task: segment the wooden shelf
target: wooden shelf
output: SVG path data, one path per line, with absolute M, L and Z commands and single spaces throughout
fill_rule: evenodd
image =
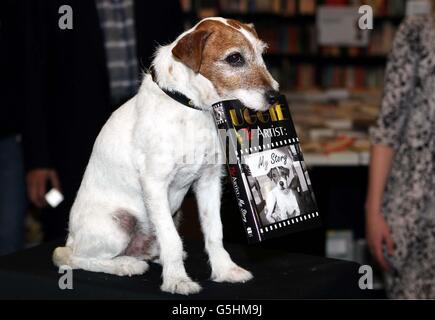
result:
M 387 60 L 387 56 L 382 55 L 378 55 L 368 56 L 367 55 L 361 56 L 330 56 L 318 54 L 300 54 L 278 53 L 271 53 L 265 55 L 265 60 L 272 63 L 282 61 L 283 59 L 287 59 L 294 63 L 326 64 L 343 65 L 361 65 L 378 66 L 382 66 L 386 64 Z
M 354 152 L 348 151 L 346 152 L 341 152 L 333 153 L 328 155 L 324 154 L 306 153 L 304 154 L 304 158 L 307 165 L 312 167 L 317 166 L 323 167 L 340 166 L 352 167 L 357 166 L 368 166 L 370 157 L 369 152 Z
M 246 22 L 282 23 L 297 24 L 306 24 L 315 23 L 316 19 L 316 15 L 290 15 L 288 16 L 276 13 L 270 12 L 249 12 L 245 13 L 229 12 L 221 12 L 216 15 L 226 18 L 234 19 L 239 20 Z M 402 16 L 378 16 L 374 18 L 374 24 L 380 23 L 389 22 L 397 25 L 401 23 L 404 17 Z M 193 15 L 198 16 L 196 13 Z
M 246 22 L 253 22 L 286 23 L 302 24 L 303 23 L 314 23 L 316 19 L 315 15 L 303 15 L 287 16 L 274 13 L 263 12 L 251 13 L 235 13 L 221 12 L 219 15 L 223 17 L 233 19 L 240 20 Z

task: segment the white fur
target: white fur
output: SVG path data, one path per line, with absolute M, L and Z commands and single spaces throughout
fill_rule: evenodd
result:
M 292 190 L 282 190 L 280 187 L 276 186 L 268 195 L 266 199 L 266 218 L 270 223 L 274 223 L 287 220 L 293 217 L 296 217 L 300 215 L 300 210 L 295 196 Z
M 222 153 L 214 147 L 220 145 L 211 113 L 190 109 L 169 98 L 147 73 L 137 95 L 114 112 L 101 131 L 95 143 L 92 154 L 70 214 L 69 235 L 65 247 L 55 249 L 53 260 L 57 266 L 66 264 L 73 268 L 80 268 L 91 271 L 125 275 L 143 274 L 147 269 L 149 264 L 136 258 L 125 256 L 124 252 L 131 239 L 130 235 L 118 225 L 114 216 L 120 210 L 127 212 L 136 218 L 142 233 L 155 235 L 157 241 L 152 248 L 158 255 L 163 268 L 163 279 L 162 290 L 173 293 L 186 294 L 197 293 L 201 287 L 189 278 L 183 265 L 183 246 L 173 221 L 173 214 L 178 210 L 189 187 L 193 185 L 197 198 L 201 225 L 212 271 L 212 277 L 215 281 L 244 282 L 252 278 L 251 273 L 237 266 L 222 245 L 222 227 L 220 217 L 221 180 L 222 172 Z M 173 58 L 171 51 L 182 35 L 173 43 L 159 48 L 153 63 L 160 87 L 179 91 L 194 100 L 195 104 L 208 108 L 215 102 L 224 98 L 219 96 L 210 81 L 201 75 L 197 74 Z M 208 163 L 207 156 L 211 153 L 221 160 L 214 164 Z M 185 163 L 185 155 L 194 153 L 194 163 Z M 235 92 L 231 98 L 245 97 L 246 93 Z M 171 65 L 172 75 L 167 71 Z
M 238 89 L 234 91 L 234 95 L 246 106 L 248 106 L 252 109 L 256 111 L 263 111 L 267 110 L 269 106 L 268 104 L 264 102 L 265 98 L 264 97 L 264 93 L 262 90 L 252 89 Z

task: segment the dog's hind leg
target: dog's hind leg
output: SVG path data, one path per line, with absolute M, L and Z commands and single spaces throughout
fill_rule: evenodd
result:
M 140 275 L 144 273 L 148 270 L 149 267 L 146 261 L 139 260 L 134 257 L 128 256 L 120 256 L 110 259 L 87 258 L 83 258 L 78 256 L 72 256 L 70 260 L 73 268 L 78 268 L 94 272 L 100 272 L 122 276 L 127 276 Z
M 101 272 L 123 276 L 139 275 L 147 271 L 148 267 L 148 263 L 135 257 L 127 256 L 125 252 L 132 237 L 132 232 L 136 227 L 136 219 L 124 210 L 118 210 L 112 215 L 101 215 L 97 214 L 89 217 L 88 224 L 84 225 L 74 233 L 74 239 L 70 236 L 66 247 L 57 248 L 53 254 L 53 261 L 58 266 L 67 265 L 74 269 L 78 268 L 95 272 Z M 99 228 L 94 227 L 98 225 Z
M 74 255 L 70 247 L 58 247 L 53 254 L 53 261 L 56 266 L 60 267 L 66 265 L 74 269 L 81 269 L 94 272 L 100 272 L 122 276 L 126 276 L 139 275 L 144 273 L 148 270 L 148 266 L 147 262 L 139 260 L 137 258 L 129 256 L 118 256 L 111 259 L 107 259 L 92 257 L 85 257 L 77 255 Z

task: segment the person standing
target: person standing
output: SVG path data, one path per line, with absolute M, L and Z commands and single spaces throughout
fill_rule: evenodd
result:
M 370 131 L 372 144 L 368 194 L 366 205 L 366 227 L 368 244 L 373 255 L 385 272 L 387 297 L 391 298 L 420 299 L 435 298 L 435 71 L 435 20 L 432 14 L 421 16 L 409 17 L 401 25 L 396 35 L 392 51 L 389 57 L 386 73 L 384 95 L 380 114 L 376 124 Z
M 23 44 L 25 40 L 20 23 L 20 7 L 17 1 L 11 0 L 2 0 L 0 4 L 0 95 L 1 102 L 0 107 L 0 255 L 8 254 L 22 248 L 24 244 L 24 221 L 26 209 L 26 203 L 25 184 L 20 132 L 21 134 L 20 118 L 23 102 L 20 98 L 25 76 L 24 59 L 24 48 Z
M 157 44 L 163 44 L 172 40 L 183 31 L 181 6 L 178 1 L 102 0 L 87 1 L 77 0 L 37 0 L 28 2 L 31 9 L 29 33 L 31 41 L 28 60 L 31 75 L 29 80 L 24 139 L 28 194 L 32 203 L 39 208 L 44 208 L 42 216 L 45 241 L 66 236 L 69 212 L 91 153 L 94 142 L 100 130 L 112 112 L 135 94 L 141 79 L 141 71 L 149 65 L 151 57 Z M 44 196 L 51 187 L 59 189 L 66 199 L 55 209 L 47 207 Z M 70 28 L 59 28 L 59 19 L 70 19 Z

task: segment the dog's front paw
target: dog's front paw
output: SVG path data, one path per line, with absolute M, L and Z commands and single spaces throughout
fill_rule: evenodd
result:
M 221 271 L 215 272 L 212 276 L 212 280 L 216 282 L 221 282 L 240 283 L 244 283 L 252 279 L 253 277 L 252 273 L 234 264 L 228 268 L 225 269 Z
M 162 285 L 160 290 L 174 294 L 175 293 L 184 295 L 195 294 L 201 291 L 201 286 L 187 277 L 182 277 L 184 278 L 177 278 L 169 280 L 165 280 Z

